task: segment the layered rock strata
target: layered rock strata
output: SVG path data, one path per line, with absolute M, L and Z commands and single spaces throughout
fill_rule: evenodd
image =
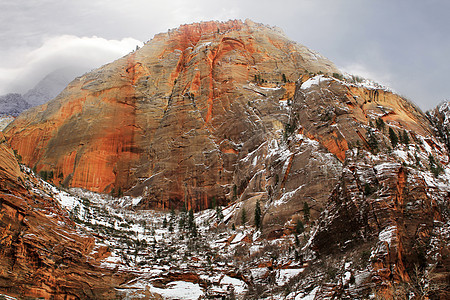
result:
M 22 173 L 13 152 L 7 145 L 5 139 L 1 135 L 0 140 L 0 292 L 22 299 L 29 298 L 62 299 L 111 299 L 117 297 L 116 287 L 131 275 L 119 272 L 115 274 L 110 270 L 101 268 L 99 263 L 95 258 L 95 238 L 80 233 L 65 211 L 51 198 L 41 196 L 28 179 L 28 175 Z
M 287 110 L 279 108 L 279 101 L 292 97 L 300 73 L 311 72 L 333 73 L 338 71 L 331 62 L 312 51 L 287 39 L 279 30 L 250 22 L 230 21 L 225 23 L 211 22 L 187 25 L 156 36 L 142 48 L 117 61 L 76 79 L 55 99 L 20 116 L 5 132 L 11 145 L 21 155 L 24 163 L 35 169 L 53 174 L 52 182 L 69 187 L 81 187 L 99 192 L 142 194 L 147 196 L 146 207 L 180 207 L 182 203 L 197 209 L 208 207 L 213 197 L 222 203 L 228 202 L 237 162 L 282 127 Z M 261 113 L 250 106 L 249 101 L 268 102 Z

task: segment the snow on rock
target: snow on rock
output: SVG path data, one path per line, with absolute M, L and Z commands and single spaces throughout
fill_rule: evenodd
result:
M 196 284 L 189 282 L 179 281 L 175 281 L 168 284 L 166 289 L 150 286 L 150 292 L 158 294 L 167 299 L 176 299 L 195 300 L 200 298 L 203 294 L 203 289 L 198 285 L 200 284 Z
M 383 242 L 387 242 L 391 247 L 392 240 L 396 238 L 397 236 L 397 227 L 395 226 L 390 226 L 386 228 L 379 233 L 379 241 Z
M 225 275 L 220 282 L 221 285 L 228 286 L 232 285 L 234 289 L 236 294 L 241 294 L 247 289 L 247 285 L 241 280 L 227 276 L 228 275 Z
M 316 295 L 319 290 L 319 287 L 315 287 L 309 294 L 302 293 L 298 294 L 295 298 L 295 300 L 314 300 Z
M 14 120 L 14 117 L 10 116 L 4 116 L 0 115 L 0 131 L 4 131 L 2 130 L 5 129 L 9 124 L 10 123 Z
M 323 76 L 325 75 L 318 75 L 311 78 L 306 81 L 301 85 L 301 89 L 304 90 L 311 88 L 314 85 L 318 85 L 322 82 L 329 81 L 332 79 L 328 78 Z
M 290 279 L 296 276 L 304 271 L 304 269 L 302 268 L 300 269 L 282 269 L 278 270 L 277 275 L 276 281 L 279 286 L 281 286 L 289 282 Z

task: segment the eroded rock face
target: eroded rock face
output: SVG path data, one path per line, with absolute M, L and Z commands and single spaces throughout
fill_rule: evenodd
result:
M 81 187 L 100 192 L 144 194 L 148 199 L 142 204 L 147 207 L 178 207 L 183 203 L 196 209 L 207 208 L 213 196 L 223 204 L 229 199 L 237 161 L 255 149 L 279 128 L 286 118 L 286 110 L 279 107 L 279 99 L 292 98 L 295 87 L 294 81 L 305 71 L 329 73 L 339 72 L 332 63 L 310 50 L 289 40 L 278 30 L 250 22 L 230 21 L 226 23 L 209 22 L 184 26 L 157 36 L 138 51 L 75 80 L 53 101 L 25 113 L 6 129 L 6 134 L 12 146 L 22 157 L 24 162 L 38 171 L 53 172 L 53 183 L 74 187 Z M 249 101 L 265 102 L 263 112 L 249 106 Z
M 25 113 L 6 129 L 6 135 L 25 163 L 39 172 L 52 175 L 51 182 L 71 187 L 81 187 L 95 191 L 143 196 L 140 208 L 179 208 L 183 206 L 197 210 L 208 208 L 212 202 L 225 204 L 241 200 L 251 222 L 256 201 L 265 207 L 263 223 L 275 231 L 282 228 L 288 221 L 305 220 L 301 213 L 305 204 L 309 206 L 312 221 L 318 217 L 340 177 L 347 150 L 358 145 L 371 150 L 367 139 L 368 125 L 380 118 L 397 132 L 405 129 L 411 137 L 432 135 L 432 130 L 425 116 L 409 102 L 388 91 L 349 84 L 325 75 L 314 76 L 311 72 L 330 74 L 339 72 L 331 62 L 308 49 L 289 40 L 278 30 L 250 22 L 231 21 L 226 23 L 209 22 L 187 25 L 157 36 L 138 51 L 75 80 L 53 101 Z M 375 134 L 382 148 L 390 145 L 390 140 L 379 129 Z M 233 223 L 240 223 L 239 216 L 235 216 Z
M 32 191 L 31 184 L 21 171 L 12 151 L 2 138 L 0 149 L 0 291 L 9 295 L 21 298 L 70 299 L 109 299 L 117 297 L 115 287 L 131 275 L 122 273 L 113 274 L 111 270 L 100 268 L 100 264 L 90 255 L 95 245 L 94 238 L 77 232 L 75 225 L 67 216 L 66 212 L 51 198 L 44 198 Z
M 446 278 L 450 275 L 444 266 L 448 265 L 448 251 L 444 245 L 448 243 L 448 210 L 449 194 L 448 187 L 440 188 L 429 183 L 429 176 L 414 168 L 403 166 L 396 159 L 384 155 L 372 158 L 358 156 L 357 151 L 349 151 L 342 178 L 334 190 L 325 212 L 321 217 L 313 242 L 314 248 L 321 254 L 343 253 L 364 244 L 372 245 L 370 261 L 370 277 L 367 277 L 367 285 L 374 283 L 378 288 L 378 294 L 387 298 L 396 298 L 394 285 L 404 282 L 409 282 L 411 291 L 414 285 L 427 284 L 436 288 L 428 290 L 428 295 L 444 298 L 448 297 L 448 290 L 444 289 Z M 429 272 L 427 278 L 417 278 L 419 270 Z

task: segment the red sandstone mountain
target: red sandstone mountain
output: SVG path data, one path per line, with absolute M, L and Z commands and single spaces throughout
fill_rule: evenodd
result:
M 100 192 L 125 192 L 142 193 L 148 186 L 148 201 L 152 207 L 170 207 L 186 201 L 197 208 L 207 208 L 213 196 L 225 203 L 231 189 L 236 161 L 281 127 L 285 118 L 279 108 L 279 100 L 293 97 L 296 79 L 304 72 L 321 72 L 331 74 L 338 71 L 332 63 L 308 49 L 289 40 L 277 30 L 249 22 L 231 21 L 226 23 L 210 22 L 183 26 L 167 33 L 158 35 L 138 51 L 75 80 L 54 100 L 22 115 L 5 131 L 10 144 L 22 157 L 24 163 L 40 171 L 53 172 L 53 183 L 71 187 L 81 187 Z M 259 98 L 270 99 L 273 109 L 267 119 L 255 124 L 258 114 L 247 103 Z M 249 144 L 250 139 L 258 140 Z M 290 82 L 284 83 L 283 78 Z
M 248 221 L 253 224 L 254 210 L 257 201 L 262 207 L 263 238 L 274 239 L 291 235 L 298 220 L 309 227 L 302 251 L 311 264 L 322 263 L 342 265 L 350 257 L 354 264 L 364 251 L 370 267 L 351 274 L 359 274 L 357 288 L 342 279 L 321 287 L 318 297 L 352 298 L 367 295 L 372 288 L 383 297 L 395 297 L 398 284 L 409 284 L 402 295 L 419 288 L 420 283 L 412 277 L 417 265 L 437 290 L 426 292 L 437 297 L 448 295 L 448 288 L 441 288 L 448 278 L 448 203 L 449 199 L 448 150 L 435 133 L 435 128 L 421 111 L 407 100 L 383 88 L 367 86 L 343 77 L 333 64 L 318 54 L 287 39 L 279 30 L 251 22 L 230 21 L 226 23 L 210 22 L 186 25 L 157 36 L 140 49 L 110 64 L 76 79 L 54 100 L 20 115 L 5 131 L 8 142 L 26 164 L 58 186 L 82 188 L 102 193 L 125 194 L 142 197 L 137 208 L 180 208 L 183 204 L 196 210 L 206 209 L 213 203 L 234 204 L 234 214 L 222 222 L 228 227 L 241 224 L 244 210 L 248 213 Z M 8 164 L 7 172 L 13 177 L 19 176 L 16 165 Z

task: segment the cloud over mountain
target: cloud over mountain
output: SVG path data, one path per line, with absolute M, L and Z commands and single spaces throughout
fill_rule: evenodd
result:
M 141 41 L 131 38 L 126 38 L 119 40 L 110 40 L 94 36 L 92 37 L 79 37 L 71 35 L 61 35 L 48 38 L 43 42 L 42 46 L 29 51 L 24 55 L 24 59 L 15 63 L 7 67 L 0 68 L 0 94 L 4 94 L 10 92 L 25 92 L 32 87 L 39 81 L 48 74 L 57 69 L 65 68 L 73 70 L 73 77 L 75 77 L 120 57 L 134 50 L 137 45 L 142 45 Z

